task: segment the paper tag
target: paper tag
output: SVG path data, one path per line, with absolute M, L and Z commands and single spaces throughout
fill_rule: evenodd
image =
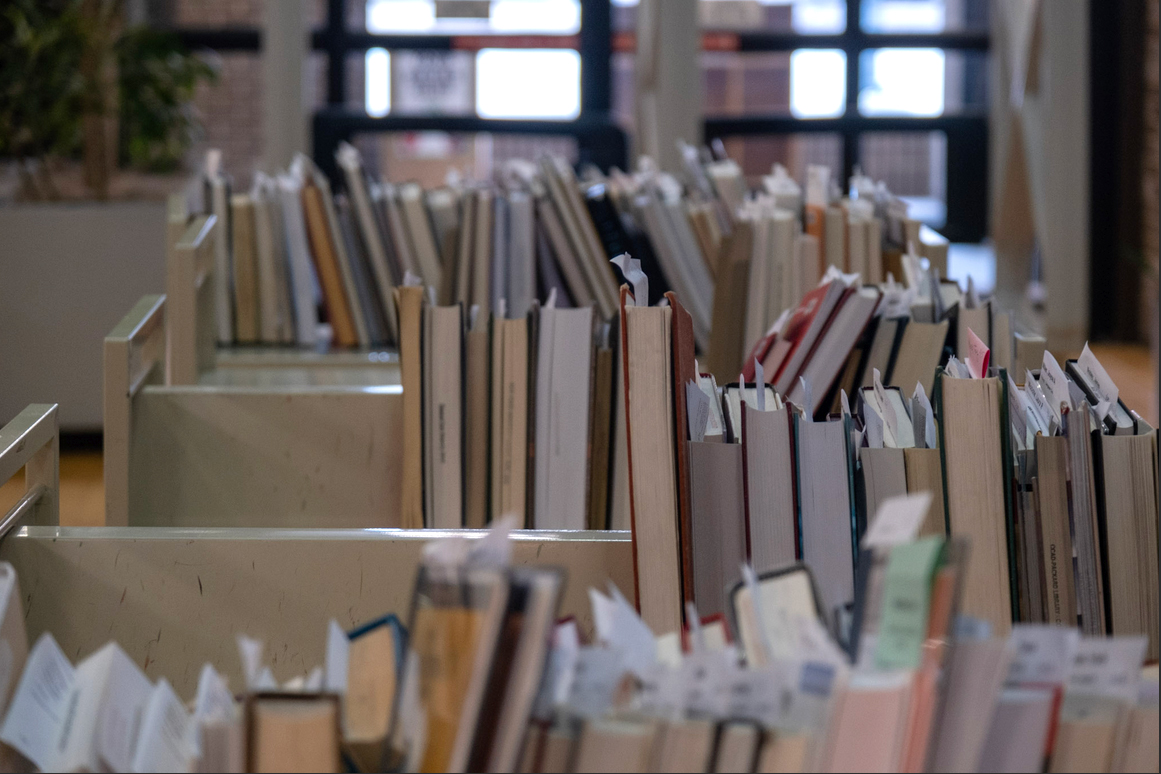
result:
M 44 632 L 30 652 L 0 732 L 0 740 L 14 748 L 45 772 L 53 770 L 61 734 L 75 690 L 76 672 L 51 635 Z
M 211 664 L 207 663 L 203 665 L 199 678 L 194 707 L 194 719 L 198 722 L 204 722 L 220 720 L 233 720 L 235 712 L 235 704 L 233 696 L 230 692 L 225 678 L 216 671 Z
M 728 702 L 727 677 L 729 670 L 729 655 L 722 652 L 708 652 L 697 654 L 691 654 L 684 659 L 681 672 L 685 687 L 684 703 L 689 713 L 695 716 L 706 716 L 716 718 L 725 717 Z
M 556 708 L 567 703 L 574 679 L 577 656 L 580 648 L 579 637 L 575 621 L 571 619 L 557 625 L 552 632 L 552 646 L 548 656 L 544 674 L 532 711 L 532 717 L 542 721 L 550 720 Z
M 577 654 L 574 677 L 567 704 L 572 712 L 582 718 L 598 718 L 611 709 L 614 695 L 626 671 L 623 666 L 619 653 L 611 648 L 599 647 L 581 647 Z
M 335 620 L 331 619 L 328 624 L 325 658 L 325 687 L 327 691 L 343 695 L 347 693 L 350 641 L 347 635 Z
M 1098 398 L 1098 402 L 1094 410 L 1098 418 L 1103 421 L 1117 401 L 1119 396 L 1119 390 L 1092 352 L 1086 342 L 1082 352 L 1076 363 L 1078 369 Z
M 873 449 L 880 449 L 884 448 L 884 428 L 883 421 L 879 414 L 864 399 L 863 406 L 863 420 L 867 442 L 867 447 Z
M 882 604 L 882 616 L 876 643 L 875 662 L 880 669 L 917 669 L 920 665 L 923 644 L 926 636 L 932 579 L 942 553 L 944 538 L 936 536 L 930 536 L 911 542 L 904 542 L 891 549 L 885 575 Z
M 1026 405 L 1035 414 L 1037 430 L 1047 436 L 1052 434 L 1055 428 L 1060 426 L 1059 417 L 1054 414 L 1049 401 L 1038 381 L 1030 371 L 1026 371 L 1024 394 L 1027 400 Z
M 1009 372 L 1007 378 L 1010 406 L 1009 412 L 1011 429 L 1022 448 L 1027 448 L 1027 440 L 1029 436 L 1026 421 L 1027 406 L 1022 391 L 1017 387 Z
M 684 703 L 685 693 L 683 689 L 679 666 L 673 667 L 657 663 L 646 675 L 641 678 L 636 709 L 644 715 L 666 721 L 677 721 L 684 715 L 685 709 Z
M 715 381 L 712 376 L 698 376 L 698 383 L 699 387 L 708 400 L 709 412 L 706 424 L 705 436 L 721 436 L 724 432 L 724 417 L 721 410 L 721 401 L 717 391 Z
M 884 435 L 883 440 L 884 446 L 895 448 L 899 447 L 899 421 L 892 403 L 882 383 L 878 369 L 873 369 L 873 392 L 877 403 L 877 407 L 883 419 L 884 425 Z
M 1113 636 L 1109 637 L 1082 637 L 1078 643 L 1072 659 L 1068 677 L 1067 692 L 1086 695 L 1107 697 L 1135 704 L 1137 697 L 1142 664 L 1147 646 L 1147 638 L 1143 636 Z
M 690 380 L 685 386 L 686 390 L 688 428 L 689 440 L 696 442 L 702 442 L 705 437 L 711 412 L 709 399 L 694 381 Z
M 921 526 L 930 508 L 932 501 L 932 494 L 926 491 L 915 493 L 888 497 L 879 504 L 871 524 L 864 536 L 862 543 L 865 548 L 890 548 L 915 541 Z
M 633 289 L 634 306 L 640 307 L 648 306 L 648 278 L 642 270 L 639 261 L 630 257 L 628 253 L 622 253 L 611 259 L 611 263 L 617 266 L 626 280 L 630 283 Z
M 990 350 L 972 329 L 968 327 L 968 343 L 967 366 L 973 378 L 983 378 L 987 377 L 990 360 Z
M 965 304 L 965 308 L 972 309 L 976 309 L 980 307 L 981 303 L 971 275 L 969 274 L 967 278 L 967 287 L 964 298 Z
M 912 397 L 913 413 L 915 415 L 917 406 L 922 416 L 922 432 L 921 436 L 925 444 L 924 448 L 933 449 L 938 448 L 938 441 L 934 419 L 934 413 L 929 399 L 922 384 L 918 382 Z
M 190 716 L 168 682 L 162 677 L 151 692 L 142 715 L 139 737 L 140 741 L 133 755 L 132 770 L 138 772 L 189 771 L 194 752 L 189 743 Z
M 969 370 L 959 359 L 953 355 L 949 358 L 945 371 L 954 378 L 971 378 L 971 374 Z
M 848 395 L 845 390 L 840 388 L 840 400 L 841 412 L 843 416 L 851 416 L 851 413 Z
M 1046 349 L 1044 353 L 1039 383 L 1048 401 L 1051 412 L 1050 416 L 1059 424 L 1061 424 L 1062 414 L 1061 408 L 1062 404 L 1070 410 L 1075 408 L 1068 389 L 1068 379 L 1053 355 Z
M 406 272 L 402 283 L 404 287 L 415 287 L 422 286 L 422 279 L 409 270 Z
M 1070 668 L 1080 637 L 1076 629 L 1040 624 L 1015 624 L 1009 638 L 1013 654 L 1007 678 L 1008 685 L 1028 685 L 1032 684 L 1063 685 L 1068 677 Z

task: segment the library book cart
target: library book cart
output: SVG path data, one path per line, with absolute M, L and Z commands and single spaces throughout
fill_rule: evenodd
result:
M 24 470 L 24 495 L 0 522 L 0 560 L 10 562 L 17 571 L 30 641 L 50 631 L 70 658 L 82 657 L 114 638 L 153 680 L 164 675 L 181 695 L 193 694 L 201 665 L 208 661 L 225 669 L 234 688 L 244 685 L 235 639 L 239 633 L 264 640 L 277 679 L 284 681 L 323 663 L 327 620 L 334 618 L 347 629 L 390 612 L 406 613 L 423 547 L 429 540 L 456 534 L 478 540 L 485 532 L 356 528 L 308 528 L 149 526 L 65 527 L 59 521 L 59 450 L 56 405 L 32 405 L 0 430 L 0 485 Z M 521 530 L 512 534 L 512 563 L 557 566 L 568 574 L 560 615 L 573 615 L 584 630 L 593 631 L 586 590 L 613 582 L 629 596 L 634 589 L 630 538 L 626 532 L 550 532 Z M 138 523 L 166 523 L 166 517 L 140 513 Z

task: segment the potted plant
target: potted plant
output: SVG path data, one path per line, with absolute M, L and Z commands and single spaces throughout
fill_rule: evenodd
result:
M 125 23 L 124 0 L 4 0 L 0 5 L 0 180 L 8 181 L 0 191 L 0 361 L 5 364 L 5 384 L 0 389 L 0 421 L 30 402 L 59 401 L 64 428 L 95 430 L 101 426 L 101 339 L 141 295 L 164 290 L 164 216 L 166 195 L 185 184 L 184 160 L 200 129 L 191 101 L 200 85 L 216 79 L 214 67 L 186 50 L 173 34 Z

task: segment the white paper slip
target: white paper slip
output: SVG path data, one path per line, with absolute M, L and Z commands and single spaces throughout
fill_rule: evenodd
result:
M 920 432 L 916 433 L 917 446 L 921 437 L 924 444 L 923 448 L 932 449 L 939 448 L 934 419 L 934 413 L 929 399 L 921 382 L 917 382 L 912 398 L 912 415 L 913 423 Z
M 1060 425 L 1059 416 L 1053 413 L 1047 396 L 1036 378 L 1032 375 L 1030 371 L 1026 371 L 1026 377 L 1024 391 L 1028 406 L 1036 418 L 1037 431 L 1042 434 L 1048 436 L 1053 434 Z
M 1068 674 L 1067 691 L 1072 693 L 1110 698 L 1132 703 L 1137 699 L 1142 664 L 1147 646 L 1147 637 L 1141 636 L 1082 637 L 1076 647 Z
M 1083 350 L 1077 361 L 1076 365 L 1090 388 L 1097 396 L 1098 402 L 1094 410 L 1100 420 L 1104 420 L 1112 408 L 1117 402 L 1119 395 L 1119 390 L 1108 374 L 1092 352 L 1086 342 Z
M 925 491 L 914 494 L 900 495 L 887 498 L 879 505 L 873 520 L 863 539 L 863 546 L 869 548 L 888 548 L 914 541 L 931 505 L 932 493 Z
M 189 731 L 191 719 L 184 706 L 167 681 L 162 677 L 154 688 L 144 711 L 137 748 L 133 758 L 132 771 L 137 772 L 184 772 L 189 771 L 193 755 Z
M 350 640 L 335 619 L 331 619 L 328 624 L 327 640 L 325 658 L 324 684 L 327 691 L 343 695 L 347 693 Z
M 0 733 L 0 740 L 17 750 L 42 770 L 49 771 L 55 768 L 58 744 L 67 713 L 75 692 L 75 670 L 50 634 L 46 633 L 40 637 L 30 653 Z
M 1018 624 L 1013 627 L 1010 637 L 1013 654 L 1007 679 L 1008 685 L 1025 685 L 1034 684 L 1063 685 L 1068 678 L 1070 665 L 1080 639 L 1079 633 L 1076 629 L 1040 624 Z
M 1061 407 L 1062 403 L 1070 410 L 1075 408 L 1069 390 L 1067 377 L 1055 358 L 1049 351 L 1045 349 L 1040 375 L 1039 384 L 1049 402 L 1052 417 L 1060 424 L 1062 414 Z
M 710 400 L 697 384 L 691 379 L 686 385 L 686 397 L 689 440 L 696 442 L 704 441 L 711 412 Z

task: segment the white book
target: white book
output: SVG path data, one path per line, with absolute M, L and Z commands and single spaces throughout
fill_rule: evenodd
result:
M 190 742 L 191 716 L 168 682 L 162 677 L 154 687 L 144 710 L 138 744 L 133 757 L 132 772 L 188 772 L 194 759 L 194 751 Z
M 9 562 L 0 562 L 0 716 L 5 712 L 16 687 L 17 681 L 24 668 L 28 653 L 27 637 L 24 622 L 24 614 L 16 571 Z
M 317 339 L 318 318 L 316 298 L 318 297 L 317 282 L 307 240 L 301 201 L 301 182 L 291 175 L 280 175 L 278 179 L 282 219 L 285 232 L 293 302 L 297 344 L 304 346 L 312 346 Z
M 293 315 L 291 308 L 291 294 L 285 246 L 285 232 L 282 222 L 276 182 L 262 173 L 257 173 L 251 195 L 254 201 L 255 215 L 255 239 L 257 255 L 259 304 L 260 308 L 260 339 L 265 343 L 291 343 L 294 339 Z
M 561 309 L 545 306 L 540 310 L 537 370 L 536 420 L 535 497 L 534 519 L 536 529 L 584 529 L 586 523 L 588 484 L 587 465 L 593 330 L 593 312 L 591 308 Z
M 457 529 L 463 527 L 463 375 L 463 323 L 462 308 L 459 304 L 452 306 L 425 306 L 424 311 L 423 379 L 424 403 L 424 426 L 426 525 L 438 529 Z

